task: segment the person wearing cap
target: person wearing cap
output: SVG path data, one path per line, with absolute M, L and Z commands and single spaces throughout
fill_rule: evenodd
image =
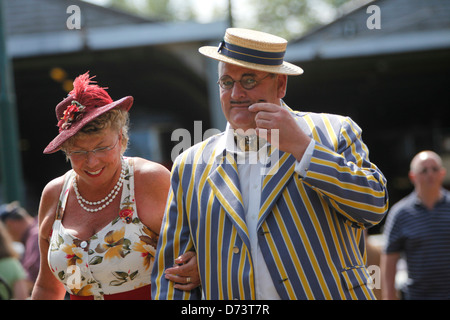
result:
M 177 157 L 172 168 L 170 192 L 157 249 L 152 277 L 152 299 L 374 299 L 370 276 L 365 264 L 364 230 L 380 222 L 386 214 L 388 201 L 385 178 L 378 168 L 369 161 L 367 148 L 361 138 L 361 129 L 350 118 L 337 115 L 293 111 L 281 99 L 286 95 L 287 75 L 300 75 L 304 70 L 283 60 L 288 41 L 274 35 L 240 28 L 228 28 L 219 47 L 201 47 L 199 53 L 219 61 L 218 80 L 222 110 L 228 122 L 225 131 L 193 146 Z M 177 268 L 170 265 L 173 258 L 189 250 L 196 250 L 202 289 L 183 292 L 174 288 L 171 279 Z
M 32 299 L 63 299 L 68 291 L 71 299 L 119 300 L 128 299 L 150 299 L 150 275 L 154 260 L 155 249 L 169 187 L 169 171 L 161 165 L 141 158 L 124 156 L 128 141 L 128 112 L 134 100 L 130 95 L 114 102 L 105 89 L 95 84 L 86 72 L 75 79 L 73 89 L 65 99 L 56 106 L 59 133 L 43 151 L 48 154 L 63 150 L 73 169 L 48 183 L 42 193 L 39 212 L 41 262 L 40 271 L 32 295 Z M 180 263 L 186 262 L 195 265 L 194 253 L 189 253 L 182 257 Z M 187 275 L 192 280 L 190 286 L 194 286 L 198 278 L 195 272 Z M 183 277 L 183 271 L 178 277 Z

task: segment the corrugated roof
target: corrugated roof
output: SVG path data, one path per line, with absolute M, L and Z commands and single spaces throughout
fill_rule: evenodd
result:
M 120 11 L 111 8 L 107 8 L 78 0 L 3 0 L 4 15 L 7 35 L 30 34 L 56 32 L 67 30 L 66 22 L 71 14 L 67 12 L 67 8 L 71 5 L 76 5 L 80 8 L 81 14 L 81 28 L 90 28 L 112 26 L 127 24 L 137 24 L 154 22 L 154 20 Z
M 378 0 L 376 1 L 363 1 L 361 6 L 337 19 L 329 24 L 323 26 L 296 40 L 291 41 L 286 57 L 293 61 L 308 60 L 319 58 L 334 58 L 400 52 L 446 48 L 450 47 L 450 1 L 446 0 Z M 381 29 L 369 29 L 366 22 L 373 13 L 367 10 L 371 4 L 380 7 Z
M 225 22 L 202 24 L 192 22 L 180 23 L 166 23 L 157 21 L 77 0 L 3 0 L 5 12 L 5 22 L 7 30 L 7 50 L 9 55 L 14 58 L 75 52 L 86 49 L 93 50 L 99 50 L 198 41 L 217 41 L 221 37 L 226 26 Z M 73 12 L 67 13 L 67 8 L 71 5 L 79 6 L 81 14 L 81 29 L 69 30 L 66 23 Z

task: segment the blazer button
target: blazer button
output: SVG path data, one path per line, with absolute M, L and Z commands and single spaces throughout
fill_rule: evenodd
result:
M 238 252 L 240 251 L 238 247 L 234 247 L 233 249 L 233 253 L 238 254 L 236 253 L 240 253 Z

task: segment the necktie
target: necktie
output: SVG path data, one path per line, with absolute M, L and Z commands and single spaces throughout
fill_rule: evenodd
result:
M 256 135 L 245 135 L 245 136 L 235 133 L 234 135 L 236 144 L 239 148 L 242 151 L 246 151 L 244 152 L 251 151 L 258 151 L 259 148 L 263 145 L 262 141 L 258 141 L 260 140 L 258 136 Z

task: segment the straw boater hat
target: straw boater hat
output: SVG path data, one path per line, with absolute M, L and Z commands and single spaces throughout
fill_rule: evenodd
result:
M 113 101 L 105 89 L 98 86 L 91 80 L 94 77 L 89 77 L 89 72 L 79 76 L 74 80 L 73 89 L 66 98 L 57 105 L 55 110 L 58 123 L 59 133 L 44 150 L 45 154 L 53 153 L 59 150 L 62 144 L 77 133 L 88 123 L 99 116 L 112 109 L 117 107 L 127 111 L 130 109 L 133 103 L 133 97 L 129 96 Z
M 206 46 L 200 48 L 199 52 L 206 56 L 217 60 L 251 69 L 280 74 L 295 75 L 299 75 L 304 72 L 301 68 L 283 60 L 288 42 L 283 38 L 266 33 L 247 29 L 235 28 L 227 28 L 224 39 L 218 47 Z

